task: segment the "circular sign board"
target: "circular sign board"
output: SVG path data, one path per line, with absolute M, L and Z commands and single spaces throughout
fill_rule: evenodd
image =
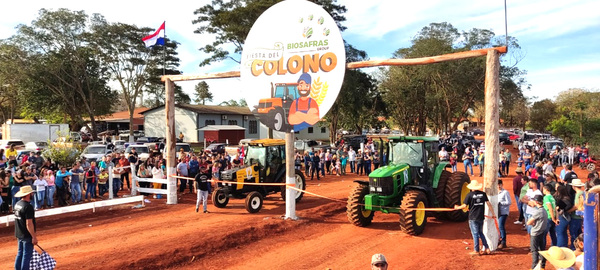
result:
M 296 132 L 316 124 L 328 111 L 334 103 L 342 86 L 345 70 L 345 45 L 334 19 L 320 6 L 304 0 L 287 0 L 279 3 L 269 8 L 257 19 L 246 38 L 241 61 L 241 79 L 245 89 L 247 103 L 254 115 L 266 126 L 278 131 L 289 132 Z

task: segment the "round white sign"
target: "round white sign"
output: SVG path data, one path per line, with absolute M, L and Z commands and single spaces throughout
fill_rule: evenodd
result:
M 289 0 L 278 3 L 267 10 L 257 19 L 246 38 L 241 61 L 241 79 L 247 93 L 245 98 L 251 111 L 268 127 L 280 131 L 299 131 L 315 124 L 326 114 L 335 101 L 342 85 L 345 72 L 345 46 L 340 32 L 333 18 L 320 6 L 310 2 L 301 0 Z

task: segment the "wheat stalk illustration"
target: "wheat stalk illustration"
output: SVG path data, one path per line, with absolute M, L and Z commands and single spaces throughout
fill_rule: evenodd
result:
M 316 100 L 319 106 L 322 104 L 327 94 L 328 88 L 328 83 L 326 82 L 324 82 L 319 96 Z
M 316 100 L 319 98 L 322 86 L 322 82 L 320 82 L 320 77 L 317 78 L 317 79 L 313 81 L 311 89 L 310 96 L 312 99 Z

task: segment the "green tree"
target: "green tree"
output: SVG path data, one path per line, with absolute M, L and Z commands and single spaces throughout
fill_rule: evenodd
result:
M 205 66 L 211 63 L 230 59 L 240 64 L 239 58 L 242 51 L 245 40 L 252 26 L 259 16 L 270 7 L 282 1 L 283 0 L 214 0 L 209 4 L 205 5 L 194 11 L 194 15 L 198 16 L 192 23 L 200 26 L 193 32 L 199 34 L 212 34 L 217 36 L 214 42 L 199 49 L 210 56 L 200 63 L 200 66 Z M 346 8 L 342 5 L 338 5 L 335 0 L 312 0 L 310 1 L 322 6 L 332 17 L 337 23 L 341 31 L 346 30 L 341 24 L 346 18 L 342 15 L 346 12 Z M 233 45 L 233 51 L 228 50 Z
M 133 140 L 133 115 L 136 105 L 137 100 L 153 76 L 148 72 L 148 67 L 159 67 L 162 59 L 156 51 L 153 54 L 153 50 L 157 50 L 157 46 L 146 48 L 141 39 L 154 29 L 150 28 L 142 28 L 132 25 L 121 23 L 109 23 L 100 15 L 96 14 L 92 19 L 92 27 L 94 35 L 91 37 L 92 43 L 98 58 L 102 65 L 106 67 L 112 80 L 116 81 L 121 97 L 127 106 L 130 122 L 129 126 L 130 134 L 130 140 Z
M 477 104 L 484 104 L 485 57 L 477 57 L 426 65 L 383 68 L 381 72 L 380 90 L 392 120 L 407 133 L 423 135 L 429 126 L 437 133 L 455 130 L 460 123 L 474 112 Z M 485 29 L 472 29 L 468 31 L 460 31 L 446 21 L 442 23 L 432 23 L 422 29 L 413 39 L 410 47 L 398 49 L 393 55 L 394 58 L 417 58 L 499 46 L 499 39 L 492 31 Z M 506 68 L 507 72 L 501 72 L 501 81 L 505 82 L 501 87 L 505 102 L 506 108 L 512 108 L 522 95 L 522 87 L 525 81 L 521 81 L 523 73 L 518 73 L 518 69 L 501 66 L 501 71 Z M 512 48 L 518 48 L 516 40 L 510 39 Z
M 530 111 L 530 122 L 529 126 L 531 126 L 534 130 L 541 131 L 545 131 L 551 122 L 556 119 L 557 115 L 557 106 L 554 102 L 549 99 L 543 99 L 545 100 L 538 101 L 533 104 Z
M 200 81 L 195 87 L 195 93 L 194 91 L 195 99 L 194 101 L 197 103 L 202 103 L 200 104 L 205 105 L 206 101 L 212 102 L 213 100 L 213 96 L 209 89 L 209 85 L 204 81 Z
M 368 74 L 360 70 L 353 70 L 347 69 L 344 76 L 344 80 L 338 96 L 335 102 L 323 119 L 329 125 L 330 133 L 330 140 L 335 142 L 338 129 L 352 130 L 359 135 L 363 128 L 371 127 L 378 124 L 378 116 L 385 116 L 385 111 L 382 105 L 381 99 L 374 79 Z M 366 52 L 355 48 L 349 44 L 345 44 L 346 50 L 346 61 L 351 62 L 368 60 L 368 56 Z
M 244 99 L 240 99 L 239 101 L 233 100 L 235 99 L 230 99 L 230 100 L 219 103 L 219 106 L 227 106 L 242 107 L 246 107 L 248 106 L 246 100 Z
M 60 115 L 68 115 L 72 124 L 71 128 L 76 130 L 85 123 L 84 116 L 89 116 L 92 127 L 92 135 L 96 136 L 96 124 L 95 117 L 109 112 L 112 93 L 107 86 L 106 70 L 99 64 L 88 44 L 88 39 L 90 32 L 87 15 L 82 11 L 71 11 L 67 9 L 60 9 L 56 11 L 41 9 L 38 17 L 29 25 L 19 25 L 17 34 L 10 40 L 25 53 L 18 64 L 25 76 L 24 80 L 20 80 L 20 96 L 22 100 L 23 114 L 34 119 L 41 117 L 55 119 Z M 40 96 L 49 97 L 41 100 Z
M 148 95 L 143 104 L 150 107 L 156 107 L 164 105 L 165 101 L 165 84 L 161 80 L 161 75 L 179 75 L 183 73 L 178 69 L 180 65 L 180 59 L 176 56 L 178 56 L 177 50 L 179 43 L 175 41 L 165 38 L 165 46 L 155 46 L 150 52 L 152 58 L 157 60 L 155 61 L 149 61 L 146 69 L 149 75 L 147 82 L 144 88 L 144 93 Z M 181 86 L 175 84 L 174 92 L 175 96 L 175 102 L 179 104 L 186 104 L 191 103 L 191 98 L 183 90 Z
M 559 118 L 554 120 L 549 124 L 548 129 L 553 135 L 561 137 L 567 141 L 571 141 L 573 139 L 573 135 L 577 133 L 580 127 L 572 120 L 563 115 Z

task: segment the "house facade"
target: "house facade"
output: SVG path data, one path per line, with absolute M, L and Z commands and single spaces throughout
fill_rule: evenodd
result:
M 262 139 L 268 137 L 268 128 L 264 125 L 250 112 L 249 108 L 245 107 L 206 105 L 175 104 L 175 126 L 176 136 L 183 132 L 185 142 L 203 142 L 205 138 L 205 130 L 211 130 L 211 126 L 237 126 L 243 128 L 245 138 L 250 139 Z M 166 137 L 166 119 L 164 106 L 160 106 L 140 112 L 144 117 L 143 127 L 145 136 L 152 137 Z M 297 139 L 323 141 L 329 141 L 329 127 L 324 123 L 320 122 L 315 125 L 298 132 L 294 135 Z M 273 131 L 273 138 L 284 139 L 286 133 Z M 233 144 L 238 143 L 229 141 Z M 209 136 L 211 141 L 213 137 Z
M 175 127 L 176 135 L 183 133 L 185 142 L 203 142 L 205 137 L 202 128 L 213 125 L 232 125 L 244 128 L 244 132 L 245 138 L 263 138 L 267 136 L 266 127 L 262 129 L 259 122 L 250 111 L 247 107 L 219 106 L 209 105 L 175 104 Z M 156 137 L 166 137 L 166 119 L 164 106 L 160 106 L 141 112 L 144 117 L 144 130 L 145 136 Z

